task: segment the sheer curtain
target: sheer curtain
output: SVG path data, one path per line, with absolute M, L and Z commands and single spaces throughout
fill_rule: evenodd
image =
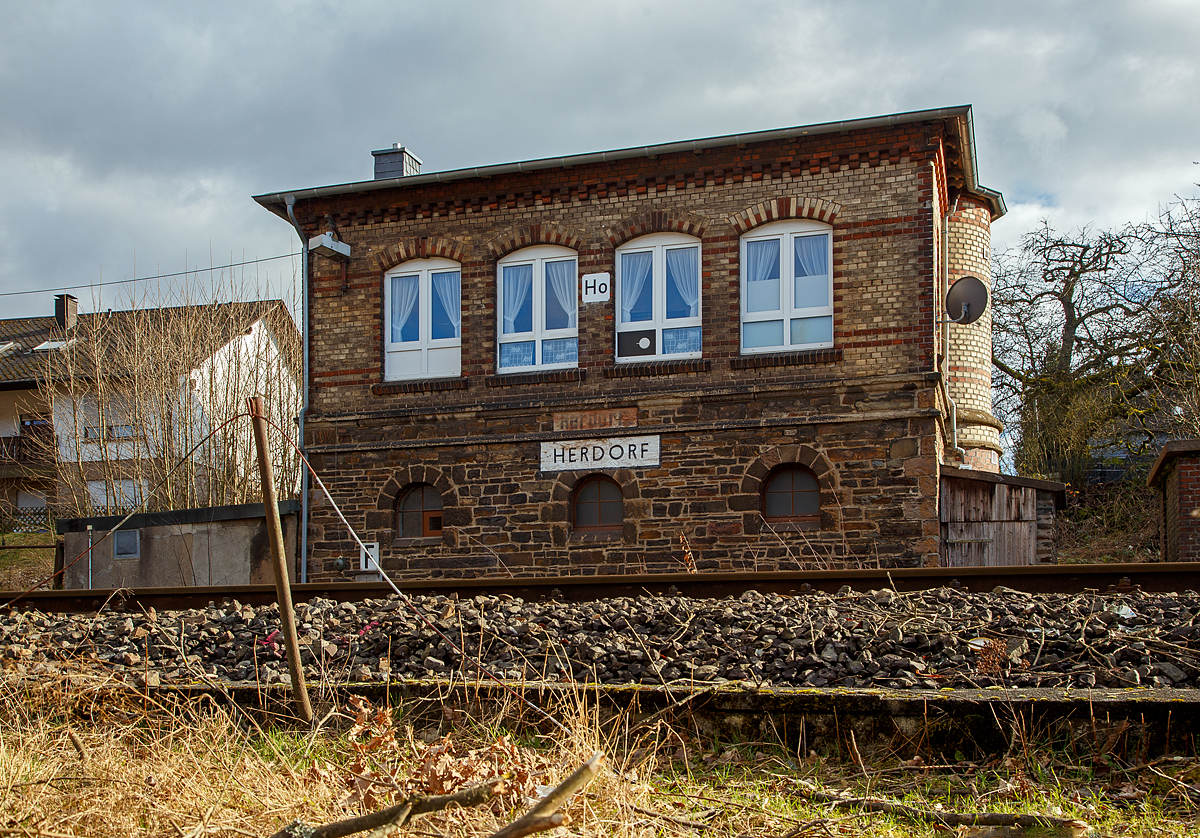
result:
M 678 317 L 697 317 L 699 313 L 699 248 L 680 248 L 666 251 L 666 261 L 667 277 L 687 309 L 687 313 L 674 315 Z
M 577 296 L 576 265 L 575 260 L 567 261 L 545 263 L 545 276 L 547 289 L 551 292 L 565 316 L 565 323 L 560 324 L 552 321 L 549 306 L 547 306 L 545 328 L 550 329 L 576 328 L 576 302 Z
M 503 274 L 504 281 L 503 296 L 503 334 L 511 334 L 518 333 L 516 322 L 522 311 L 530 300 L 532 285 L 533 268 L 531 264 L 504 267 Z
M 779 281 L 780 277 L 780 241 L 776 239 L 761 241 L 751 241 L 746 244 L 746 312 L 776 311 L 780 309 Z
M 797 236 L 794 241 L 795 261 L 795 308 L 829 306 L 828 282 L 822 281 L 804 280 L 811 277 L 823 280 L 828 276 L 828 235 L 818 235 L 814 236 Z
M 417 276 L 400 276 L 391 278 L 391 342 L 396 343 L 405 341 L 403 334 L 403 328 L 411 315 L 418 298 L 419 281 Z M 418 340 L 420 336 L 410 336 L 409 341 Z
M 432 275 L 432 287 L 448 317 L 452 328 L 452 334 L 446 335 L 433 334 L 432 338 L 456 338 L 460 337 L 461 313 L 461 285 L 460 272 L 436 273 Z
M 651 274 L 652 262 L 652 253 L 651 252 L 622 254 L 621 297 L 621 323 L 633 322 L 633 311 L 639 301 L 645 285 Z M 637 318 L 643 320 L 651 319 L 653 315 Z

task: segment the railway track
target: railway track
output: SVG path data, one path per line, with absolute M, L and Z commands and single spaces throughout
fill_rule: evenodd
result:
M 1200 563 L 1141 563 L 999 567 L 931 568 L 647 574 L 604 576 L 397 580 L 398 587 L 406 593 L 451 595 L 466 598 L 480 595 L 517 597 L 528 600 L 592 601 L 622 596 L 679 594 L 699 598 L 735 597 L 748 590 L 799 596 L 814 591 L 834 593 L 846 585 L 858 591 L 890 587 L 902 592 L 950 586 L 983 592 L 999 585 L 1031 593 L 1075 593 L 1090 589 L 1103 592 L 1140 590 L 1157 592 L 1200 590 Z M 230 599 L 261 606 L 275 601 L 274 585 L 248 585 L 37 591 L 25 594 L 0 591 L 0 606 L 16 601 L 7 607 L 58 613 L 87 613 L 106 607 L 136 611 L 145 608 L 168 610 L 195 608 Z M 293 584 L 292 599 L 302 602 L 318 598 L 348 601 L 387 597 L 392 591 L 385 581 Z

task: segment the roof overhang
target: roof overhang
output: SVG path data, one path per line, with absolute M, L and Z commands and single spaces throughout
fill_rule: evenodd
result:
M 1169 463 L 1181 455 L 1193 454 L 1200 457 L 1200 439 L 1185 439 L 1169 441 L 1165 443 L 1149 472 L 1147 479 L 1147 487 L 1155 487 L 1162 476 L 1162 472 Z
M 958 468 L 944 465 L 940 469 L 940 477 L 1029 488 L 1054 495 L 1056 509 L 1066 509 L 1066 484 L 1061 482 L 967 469 Z
M 286 203 L 289 196 L 297 201 L 364 193 L 374 191 L 546 170 L 687 152 L 700 153 L 704 150 L 795 138 L 935 121 L 945 121 L 957 135 L 962 153 L 962 166 L 966 192 L 978 196 L 989 205 L 994 220 L 1005 214 L 1006 208 L 1001 193 L 979 185 L 971 105 L 963 105 L 850 120 L 644 146 L 560 157 L 544 158 L 519 162 L 287 191 L 254 196 L 254 200 L 287 221 Z

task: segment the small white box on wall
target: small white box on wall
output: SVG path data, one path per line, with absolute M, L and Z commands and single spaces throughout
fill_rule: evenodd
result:
M 379 562 L 380 546 L 378 542 L 365 543 L 365 549 L 360 548 L 360 569 L 364 571 L 381 572 Z

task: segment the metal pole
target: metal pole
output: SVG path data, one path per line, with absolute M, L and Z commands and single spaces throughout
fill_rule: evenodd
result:
M 302 337 L 302 355 L 301 408 L 297 417 L 298 443 L 302 456 L 307 458 L 305 435 L 305 422 L 309 406 L 310 326 L 309 304 L 308 300 L 309 288 L 310 261 L 308 241 L 294 213 L 294 196 L 289 195 L 286 202 L 287 214 L 299 237 L 302 249 L 301 333 Z M 301 509 L 299 533 L 300 547 L 300 583 L 308 583 L 309 472 L 306 464 L 301 462 Z
M 265 415 L 261 396 L 248 399 L 261 478 L 264 508 L 275 575 L 278 607 L 293 689 L 300 719 L 307 724 L 312 724 L 313 716 L 300 659 L 298 640 L 290 589 L 290 582 L 271 462 L 268 454 Z

